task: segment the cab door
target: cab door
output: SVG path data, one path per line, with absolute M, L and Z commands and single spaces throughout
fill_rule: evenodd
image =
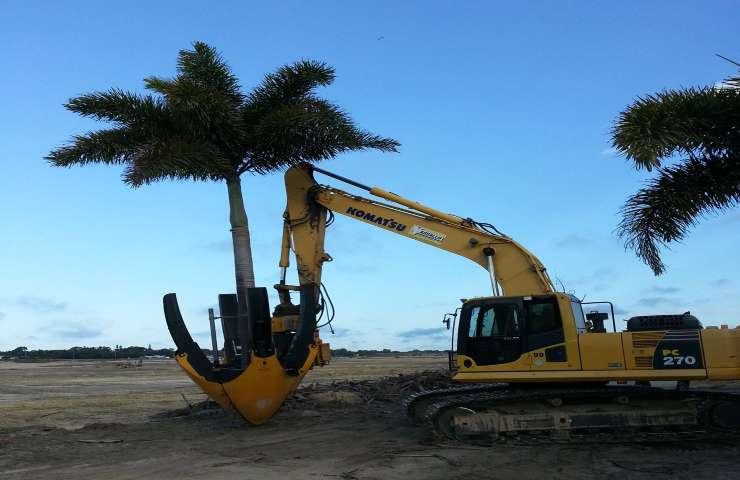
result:
M 526 352 L 533 351 L 563 343 L 565 340 L 563 325 L 557 298 L 553 296 L 543 296 L 525 297 L 523 302 L 526 315 Z
M 469 305 L 463 312 L 458 339 L 458 352 L 471 358 L 478 366 L 507 364 L 519 360 L 523 351 L 523 339 L 522 335 L 523 321 L 523 308 L 521 299 L 503 299 L 499 301 Z
M 533 371 L 548 370 L 575 370 L 580 369 L 580 357 L 578 347 L 578 328 L 575 320 L 570 298 L 560 294 L 555 295 L 542 295 L 523 298 L 526 321 L 526 339 L 525 354 L 531 358 L 531 366 Z M 579 312 L 581 307 L 577 305 Z

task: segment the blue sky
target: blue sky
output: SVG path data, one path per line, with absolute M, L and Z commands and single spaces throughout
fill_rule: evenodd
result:
M 3 47 L 0 81 L 0 351 L 20 345 L 36 348 L 108 344 L 172 346 L 161 310 L 161 295 L 176 291 L 187 323 L 202 341 L 207 328 L 205 309 L 234 287 L 225 185 L 168 182 L 133 190 L 122 184 L 117 167 L 54 169 L 41 158 L 72 135 L 100 127 L 63 109 L 62 104 L 71 96 L 112 87 L 141 91 L 144 76 L 173 74 L 177 51 L 200 39 L 220 49 L 247 90 L 280 65 L 300 59 L 321 59 L 336 67 L 337 81 L 320 93 L 343 106 L 362 127 L 402 142 L 401 154 L 355 153 L 326 162 L 323 167 L 367 184 L 380 186 L 443 210 L 493 223 L 533 251 L 568 289 L 590 300 L 612 299 L 624 319 L 631 314 L 692 311 L 707 324 L 739 324 L 740 209 L 704 220 L 687 240 L 664 255 L 670 270 L 658 279 L 614 238 L 620 204 L 649 177 L 609 151 L 609 132 L 616 115 L 637 97 L 665 88 L 713 84 L 734 71 L 714 53 L 740 59 L 739 2 L 470 2 L 146 2 L 129 3 L 4 1 L 0 7 L 0 43 Z M 444 348 L 448 340 L 439 320 L 465 297 L 490 293 L 486 272 L 465 260 L 344 218 L 338 218 L 325 246 L 336 260 L 325 267 L 324 280 L 335 302 L 337 335 L 323 334 L 335 346 L 353 348 Z M 244 176 L 243 187 L 252 231 L 258 284 L 270 286 L 277 282 L 283 189 L 281 174 L 266 177 Z

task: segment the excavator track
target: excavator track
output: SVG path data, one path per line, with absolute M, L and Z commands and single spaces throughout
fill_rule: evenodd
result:
M 408 398 L 405 403 L 407 414 L 414 423 L 431 428 L 437 433 L 452 439 L 477 443 L 508 442 L 523 444 L 585 442 L 607 443 L 612 442 L 722 441 L 740 438 L 740 394 L 694 390 L 670 390 L 648 387 L 626 386 L 609 386 L 569 388 L 519 388 L 504 384 L 489 384 L 422 392 Z

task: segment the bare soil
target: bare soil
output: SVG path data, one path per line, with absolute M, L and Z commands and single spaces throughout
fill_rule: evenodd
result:
M 740 477 L 739 443 L 677 444 L 540 445 L 536 446 L 499 445 L 479 447 L 442 440 L 406 422 L 399 401 L 423 382 L 444 383 L 444 377 L 420 372 L 445 369 L 445 356 L 359 359 L 336 359 L 330 366 L 311 372 L 299 391 L 273 420 L 261 426 L 251 426 L 219 409 L 201 408 L 206 397 L 181 373 L 174 361 L 145 361 L 140 368 L 124 362 L 91 362 L 69 361 L 41 363 L 0 362 L 0 479 L 52 478 L 57 479 L 166 479 L 170 478 L 247 479 L 305 478 L 372 479 L 566 479 L 735 479 Z M 420 373 L 415 378 L 398 375 Z

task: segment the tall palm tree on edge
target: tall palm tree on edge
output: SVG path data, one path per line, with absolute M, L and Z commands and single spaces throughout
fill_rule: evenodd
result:
M 301 61 L 285 66 L 265 76 L 261 83 L 249 93 L 243 93 L 236 77 L 217 51 L 203 42 L 194 42 L 192 50 L 179 51 L 176 76 L 172 78 L 151 77 L 144 79 L 145 87 L 154 94 L 143 95 L 117 89 L 86 94 L 69 100 L 65 107 L 80 115 L 111 123 L 110 128 L 75 136 L 69 143 L 50 152 L 46 158 L 53 166 L 66 167 L 96 163 L 123 165 L 123 181 L 133 187 L 167 179 L 187 179 L 199 181 L 223 181 L 227 185 L 234 254 L 237 293 L 242 314 L 248 288 L 254 286 L 254 273 L 247 216 L 244 206 L 240 177 L 244 173 L 266 174 L 303 162 L 315 162 L 331 158 L 342 152 L 366 149 L 395 152 L 400 145 L 396 140 L 371 134 L 358 128 L 347 114 L 337 106 L 315 95 L 315 88 L 332 84 L 335 77 L 333 68 L 319 61 Z

